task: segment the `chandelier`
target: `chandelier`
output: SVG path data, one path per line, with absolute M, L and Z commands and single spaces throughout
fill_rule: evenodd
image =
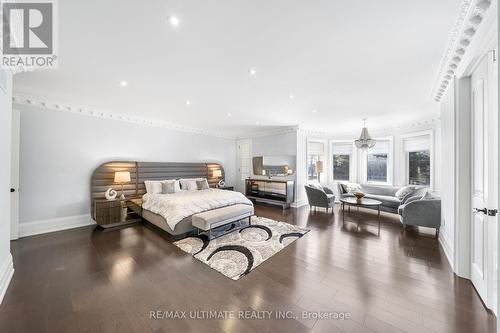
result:
M 372 139 L 370 136 L 366 127 L 366 118 L 362 120 L 364 124 L 359 139 L 355 140 L 354 142 L 357 148 L 364 150 L 366 150 L 375 146 L 376 142 L 376 140 Z

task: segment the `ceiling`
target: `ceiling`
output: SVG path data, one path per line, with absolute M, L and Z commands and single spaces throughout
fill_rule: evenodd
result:
M 184 1 L 65 0 L 59 2 L 59 69 L 18 74 L 14 83 L 14 93 L 42 97 L 49 101 L 88 107 L 97 110 L 173 123 L 184 126 L 226 133 L 231 136 L 286 126 L 297 125 L 307 129 L 322 131 L 360 127 L 362 118 L 368 118 L 368 126 L 375 127 L 430 118 L 438 116 L 438 104 L 432 100 L 431 88 L 460 4 L 460 0 L 389 0 L 371 1 L 353 0 L 293 1 L 287 0 L 249 1 L 238 0 Z M 178 17 L 179 26 L 169 24 L 169 16 Z M 255 75 L 250 74 L 250 69 L 255 69 Z

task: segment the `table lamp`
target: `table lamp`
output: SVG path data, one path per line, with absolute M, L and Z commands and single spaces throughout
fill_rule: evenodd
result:
M 120 184 L 121 186 L 121 192 L 120 199 L 125 199 L 123 187 L 124 183 L 126 183 L 130 182 L 131 178 L 130 177 L 130 172 L 125 172 L 127 171 L 123 172 L 115 172 L 114 178 L 114 182 Z
M 318 175 L 318 181 L 320 184 L 320 174 L 324 171 L 323 168 L 323 161 L 317 161 L 316 164 L 316 171 Z
M 213 177 L 218 179 L 218 185 L 216 186 L 220 187 L 222 186 L 220 181 L 222 176 L 222 171 L 219 169 L 217 169 L 213 171 L 213 175 L 212 175 Z

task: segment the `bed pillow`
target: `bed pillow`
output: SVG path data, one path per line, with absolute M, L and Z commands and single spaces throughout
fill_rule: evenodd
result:
M 196 182 L 198 190 L 204 190 L 209 189 L 209 185 L 207 179 L 202 179 L 204 180 L 196 180 Z
M 406 196 L 414 191 L 416 187 L 411 185 L 409 186 L 404 186 L 398 190 L 395 194 L 396 197 L 400 200 L 401 200 Z
M 194 178 L 196 179 L 180 179 L 181 190 L 186 191 L 194 191 L 198 190 L 197 181 L 202 179 L 198 179 Z
M 157 194 L 162 193 L 162 181 L 144 181 L 146 189 L 146 192 L 150 194 Z
M 166 180 L 161 183 L 162 187 L 162 194 L 171 194 L 176 193 L 181 191 L 180 186 L 180 184 L 178 180 Z

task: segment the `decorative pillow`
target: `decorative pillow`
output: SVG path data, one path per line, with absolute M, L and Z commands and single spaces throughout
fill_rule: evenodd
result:
M 171 194 L 175 193 L 175 184 L 172 182 L 163 182 L 161 183 L 162 187 L 162 194 Z
M 161 183 L 162 187 L 162 194 L 169 194 L 176 193 L 181 191 L 180 186 L 180 184 L 178 180 L 166 180 Z
M 308 184 L 308 186 L 318 190 L 320 190 L 324 192 L 324 190 L 322 186 L 320 184 L 316 183 L 312 183 Z
M 405 186 L 399 189 L 395 194 L 396 197 L 400 200 L 401 200 L 406 196 L 414 191 L 416 187 L 412 185 L 408 186 Z
M 357 192 L 362 192 L 362 189 L 360 184 L 354 183 L 346 183 L 347 193 L 353 194 Z
M 196 182 L 202 179 L 198 179 L 194 178 L 196 179 L 180 179 L 181 189 L 184 191 L 194 191 L 198 190 L 198 187 Z
M 430 200 L 435 199 L 435 196 L 431 193 L 427 191 L 422 197 L 421 200 Z
M 204 180 L 197 180 L 196 182 L 198 190 L 204 190 L 209 189 L 209 185 L 207 179 L 202 179 Z
M 144 181 L 146 189 L 146 192 L 150 194 L 157 194 L 162 193 L 162 181 L 146 181 L 148 180 Z
M 347 184 L 343 183 L 340 183 L 343 193 L 348 193 L 348 191 Z

